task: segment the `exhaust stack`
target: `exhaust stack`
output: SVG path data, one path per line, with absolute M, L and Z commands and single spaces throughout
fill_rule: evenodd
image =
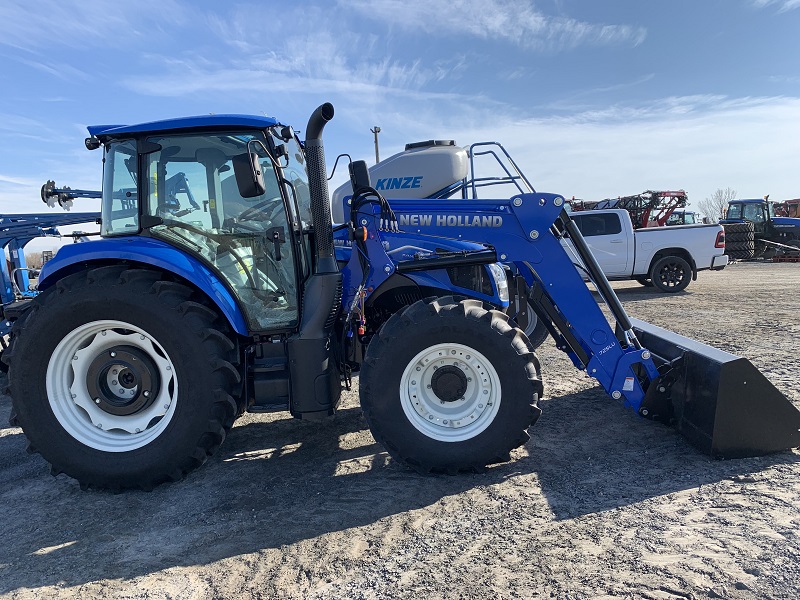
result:
M 341 308 L 342 288 L 342 277 L 335 258 L 322 134 L 325 124 L 333 118 L 334 109 L 331 103 L 324 103 L 312 113 L 307 126 L 305 147 L 314 234 L 315 258 L 314 272 L 304 284 L 300 330 L 287 340 L 291 387 L 290 411 L 294 416 L 306 419 L 317 419 L 333 414 L 341 395 L 340 371 L 331 334 Z
M 322 132 L 325 126 L 334 116 L 334 106 L 330 103 L 325 103 L 314 111 L 309 119 L 306 130 L 305 148 L 311 200 L 311 209 L 315 235 L 315 249 L 317 260 L 317 273 L 329 273 L 338 271 L 335 259 L 333 242 L 332 225 L 330 213 L 330 201 L 327 180 L 327 174 L 322 137 Z

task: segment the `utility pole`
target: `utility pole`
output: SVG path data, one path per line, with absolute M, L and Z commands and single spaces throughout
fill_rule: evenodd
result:
M 381 131 L 381 128 L 379 126 L 375 126 L 375 127 L 369 130 L 374 134 L 375 154 L 376 160 L 376 164 L 380 161 L 379 154 L 379 150 L 378 135 Z

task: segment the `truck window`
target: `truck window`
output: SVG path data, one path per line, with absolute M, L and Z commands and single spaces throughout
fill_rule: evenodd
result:
M 584 213 L 586 214 L 573 214 L 572 217 L 584 237 L 589 237 L 601 235 L 611 235 L 620 233 L 622 229 L 618 214 L 613 213 L 595 214 Z

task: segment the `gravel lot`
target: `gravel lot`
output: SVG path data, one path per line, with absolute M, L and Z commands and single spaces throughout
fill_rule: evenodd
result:
M 339 416 L 320 425 L 295 421 L 282 414 L 248 415 L 239 421 L 218 454 L 187 480 L 148 492 L 84 492 L 66 476 L 51 477 L 41 457 L 27 454 L 22 430 L 6 426 L 11 400 L 0 396 L 0 502 L 4 523 L 0 554 L 0 597 L 5 598 L 466 598 L 800 598 L 800 452 L 795 450 L 757 459 L 716 461 L 698 453 L 673 430 L 637 417 L 610 398 L 548 342 L 540 351 L 545 385 L 544 414 L 531 431 L 533 439 L 513 454 L 514 460 L 479 475 L 421 477 L 394 464 L 371 437 L 358 407 L 357 389 L 346 395 Z M 752 360 L 776 386 L 800 406 L 800 293 L 800 264 L 737 263 L 718 273 L 703 273 L 685 292 L 668 296 L 629 282 L 614 284 L 630 314 Z

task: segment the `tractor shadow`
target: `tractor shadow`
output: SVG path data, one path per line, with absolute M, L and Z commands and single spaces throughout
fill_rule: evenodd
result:
M 217 455 L 183 482 L 162 486 L 151 492 L 112 493 L 80 490 L 76 482 L 64 476 L 52 479 L 42 458 L 24 453 L 24 435 L 13 435 L 0 449 L 0 499 L 7 535 L 0 551 L 0 594 L 49 585 L 72 586 L 105 579 L 131 579 L 177 566 L 203 565 L 227 558 L 273 549 L 336 532 L 376 524 L 379 520 L 446 502 L 471 504 L 462 494 L 473 495 L 490 488 L 492 494 L 508 497 L 520 511 L 548 521 L 568 519 L 624 506 L 766 468 L 775 463 L 798 463 L 800 457 L 788 452 L 768 458 L 720 462 L 701 455 L 669 428 L 637 418 L 596 389 L 543 400 L 544 415 L 531 431 L 533 437 L 511 462 L 489 469 L 486 473 L 451 476 L 420 476 L 394 463 L 373 440 L 358 406 L 342 409 L 335 419 L 312 424 L 278 416 L 270 422 L 255 420 L 236 426 Z

